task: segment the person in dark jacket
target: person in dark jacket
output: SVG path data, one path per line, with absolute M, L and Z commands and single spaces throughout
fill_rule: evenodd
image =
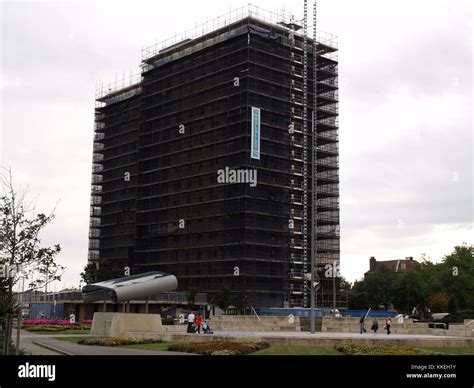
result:
M 374 318 L 371 328 L 371 329 L 374 333 L 375 335 L 377 332 L 379 327 L 377 319 Z
M 390 332 L 392 322 L 390 317 L 387 317 L 385 326 L 387 333 L 387 335 L 391 334 L 391 330 Z
M 366 333 L 365 325 L 364 321 L 365 319 L 366 318 L 362 315 L 359 322 L 360 324 L 360 334 Z

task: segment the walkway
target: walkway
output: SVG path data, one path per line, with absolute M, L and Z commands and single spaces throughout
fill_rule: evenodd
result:
M 81 337 L 84 335 L 72 335 L 38 334 L 28 333 L 21 331 L 20 347 L 29 353 L 35 355 L 127 355 L 149 355 L 153 356 L 160 355 L 170 356 L 175 355 L 183 355 L 188 356 L 192 354 L 181 352 L 133 349 L 120 347 L 97 346 L 81 345 L 68 341 L 56 339 L 55 337 Z
M 380 332 L 376 334 L 370 333 L 361 334 L 357 333 L 346 333 L 324 332 L 317 332 L 313 334 L 309 332 L 270 332 L 248 331 L 216 331 L 214 335 L 223 336 L 248 337 L 264 337 L 299 338 L 313 338 L 336 339 L 364 339 L 391 340 L 395 339 L 399 340 L 428 339 L 458 339 L 464 337 L 454 336 L 427 335 L 421 334 L 393 334 L 388 335 L 384 332 Z

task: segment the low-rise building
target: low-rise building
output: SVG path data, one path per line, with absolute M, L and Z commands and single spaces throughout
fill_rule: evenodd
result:
M 366 277 L 371 274 L 376 272 L 383 267 L 388 268 L 396 272 L 402 272 L 412 270 L 418 270 L 421 264 L 415 260 L 411 256 L 404 259 L 392 260 L 378 261 L 373 255 L 368 263 L 370 263 L 369 270 L 363 275 Z

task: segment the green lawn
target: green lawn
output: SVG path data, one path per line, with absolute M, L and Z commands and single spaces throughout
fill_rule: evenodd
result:
M 334 347 L 312 346 L 273 346 L 266 349 L 260 350 L 251 354 L 252 355 L 280 355 L 284 356 L 291 355 L 342 355 Z
M 78 336 L 76 337 L 54 337 L 55 339 L 63 341 L 67 341 L 71 342 L 76 343 L 80 340 L 84 338 L 87 338 L 87 336 Z
M 90 334 L 90 330 L 67 330 L 63 331 L 44 331 L 30 332 L 28 333 L 35 334 L 78 334 L 83 334 L 85 335 Z
M 327 346 L 326 347 L 320 346 L 274 346 L 249 354 L 251 355 L 261 355 L 265 356 L 270 355 L 283 356 L 292 355 L 299 356 L 342 355 L 342 353 L 338 351 L 333 347 Z M 445 355 L 474 355 L 474 347 L 448 347 L 444 348 L 440 347 L 424 347 L 419 349 L 421 349 L 432 352 L 441 353 Z M 125 348 L 162 351 L 167 351 L 169 343 L 150 343 L 148 344 L 136 344 L 122 346 Z M 83 336 L 69 337 L 65 336 L 63 337 L 55 337 L 56 339 L 75 343 L 88 336 Z
M 474 347 L 470 346 L 472 347 L 423 347 L 422 349 L 430 351 L 442 353 L 445 355 L 474 355 Z
M 137 344 L 121 346 L 121 347 L 125 348 L 138 349 L 151 350 L 164 351 L 168 350 L 168 344 L 166 343 L 151 343 L 149 344 Z M 75 343 L 78 343 L 78 341 L 84 338 L 87 338 L 87 336 L 80 336 L 76 337 L 56 337 L 54 338 L 63 341 L 67 341 Z M 88 345 L 83 345 L 86 346 Z

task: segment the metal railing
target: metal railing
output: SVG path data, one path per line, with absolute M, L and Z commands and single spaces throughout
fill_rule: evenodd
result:
M 288 23 L 296 21 L 291 13 L 284 10 L 270 11 L 251 4 L 250 4 L 231 10 L 225 14 L 209 20 L 196 26 L 164 40 L 142 48 L 142 61 L 143 61 L 158 54 L 163 50 L 169 47 L 177 45 L 182 42 L 189 40 L 195 39 L 227 26 L 247 17 L 251 17 L 258 20 L 272 24 Z M 328 46 L 336 48 L 338 44 L 337 40 L 337 36 L 323 31 L 317 31 L 317 41 Z M 303 31 L 296 31 L 295 34 L 301 36 Z M 308 31 L 308 36 L 311 34 Z

